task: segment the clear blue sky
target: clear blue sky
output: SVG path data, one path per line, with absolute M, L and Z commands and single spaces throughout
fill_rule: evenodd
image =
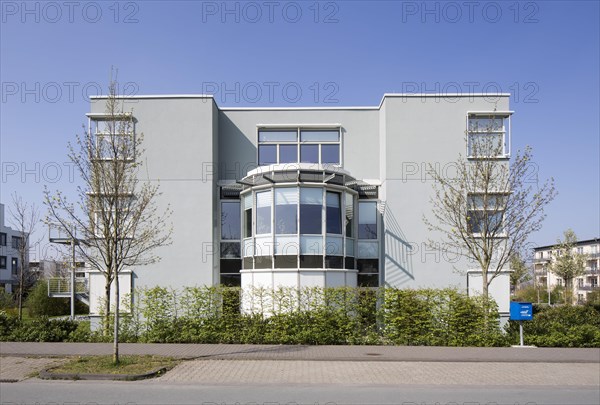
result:
M 199 1 L 59 2 L 2 1 L 1 42 L 1 201 L 8 206 L 12 191 L 41 206 L 43 187 L 73 189 L 66 157 L 66 144 L 80 130 L 90 106 L 86 94 L 105 93 L 111 66 L 117 67 L 121 91 L 128 94 L 169 94 L 215 92 L 219 106 L 377 105 L 385 92 L 487 92 L 501 91 L 513 93 L 513 152 L 531 144 L 540 179 L 554 177 L 560 194 L 547 210 L 548 217 L 541 232 L 532 237 L 532 243 L 551 244 L 570 226 L 582 240 L 600 235 L 599 202 L 599 138 L 600 14 L 598 1 L 469 2 L 353 1 L 203 2 Z

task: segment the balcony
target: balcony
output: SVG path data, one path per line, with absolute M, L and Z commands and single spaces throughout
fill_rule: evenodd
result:
M 587 254 L 587 258 L 590 259 L 596 259 L 600 257 L 600 253 L 589 253 L 591 254 Z
M 596 275 L 600 274 L 600 270 L 597 268 L 586 268 L 584 272 L 587 275 Z
M 550 261 L 550 259 L 548 258 L 534 258 L 533 261 L 535 263 L 549 263 Z
M 600 286 L 596 285 L 584 285 L 582 286 L 578 286 L 575 288 L 579 291 L 591 291 L 598 290 Z
M 48 296 L 54 298 L 69 298 L 71 295 L 71 281 L 70 277 L 58 277 L 54 278 L 47 279 L 48 289 Z M 89 287 L 87 278 L 75 278 L 75 297 L 79 300 L 88 305 L 89 305 Z

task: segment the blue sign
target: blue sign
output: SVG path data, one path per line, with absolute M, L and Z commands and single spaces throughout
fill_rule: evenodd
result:
M 528 321 L 533 319 L 533 308 L 532 303 L 516 302 L 510 302 L 510 320 L 524 321 Z

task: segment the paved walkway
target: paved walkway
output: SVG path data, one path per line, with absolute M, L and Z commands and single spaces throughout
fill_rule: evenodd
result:
M 196 358 L 211 359 L 262 360 L 362 361 L 396 361 L 443 362 L 507 362 L 528 363 L 532 362 L 553 363 L 600 363 L 600 350 L 596 348 L 584 349 L 562 348 L 475 348 L 384 346 L 315 346 L 293 345 L 243 345 L 211 344 L 123 344 L 119 346 L 122 354 L 149 354 L 191 359 Z M 106 343 L 40 343 L 18 342 L 0 342 L 0 356 L 59 356 L 112 354 L 112 344 Z
M 197 384 L 277 384 L 281 383 L 304 384 L 422 385 L 475 385 L 506 386 L 510 385 L 573 386 L 600 388 L 600 349 L 527 348 L 457 348 L 435 347 L 355 346 L 215 345 L 172 344 L 120 344 L 121 354 L 147 354 L 168 356 L 192 360 L 183 362 L 155 382 Z M 34 372 L 62 362 L 64 356 L 110 354 L 113 345 L 94 343 L 42 343 L 0 342 L 0 381 L 22 381 Z

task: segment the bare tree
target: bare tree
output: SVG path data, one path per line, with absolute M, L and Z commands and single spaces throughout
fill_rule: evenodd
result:
M 16 250 L 18 258 L 16 279 L 17 283 L 17 293 L 16 295 L 19 321 L 22 319 L 23 294 L 35 281 L 36 275 L 30 271 L 29 262 L 29 257 L 30 247 L 32 243 L 31 238 L 40 220 L 39 210 L 35 204 L 30 205 L 21 198 L 15 192 L 12 196 L 12 206 L 8 207 L 11 217 L 9 221 L 11 227 L 19 234 L 11 240 L 12 248 Z
M 531 148 L 527 148 L 509 160 L 505 148 L 502 132 L 504 127 L 504 118 L 491 114 L 485 117 L 470 118 L 466 141 L 468 146 L 467 157 L 460 155 L 454 165 L 456 173 L 452 178 L 430 164 L 430 168 L 434 181 L 434 193 L 431 201 L 433 218 L 423 217 L 429 229 L 440 233 L 447 249 L 460 254 L 478 266 L 482 273 L 482 294 L 487 300 L 489 285 L 502 271 L 516 252 L 523 248 L 529 235 L 540 229 L 545 216 L 544 207 L 555 197 L 556 193 L 552 178 L 541 185 L 531 181 Z M 437 243 L 430 239 L 429 244 Z
M 105 304 L 103 326 L 106 333 L 109 329 L 111 306 L 111 286 L 114 286 L 114 362 L 119 362 L 118 340 L 119 336 L 119 274 L 126 268 L 154 263 L 161 259 L 153 253 L 156 248 L 170 244 L 172 229 L 169 219 L 171 212 L 170 207 L 160 211 L 156 204 L 156 197 L 160 195 L 158 184 L 142 179 L 141 171 L 143 151 L 142 147 L 143 135 L 134 132 L 135 121 L 131 112 L 124 112 L 121 98 L 116 95 L 116 84 L 111 81 L 105 107 L 105 113 L 96 123 L 96 127 L 84 130 L 84 136 L 77 136 L 75 145 L 69 144 L 69 157 L 81 177 L 82 185 L 78 189 L 79 198 L 76 204 L 71 203 L 64 194 L 59 191 L 52 195 L 45 190 L 45 202 L 49 210 L 49 221 L 58 222 L 70 238 L 80 241 L 77 245 L 82 258 L 105 276 Z
M 559 239 L 554 247 L 553 259 L 548 267 L 550 271 L 562 279 L 564 283 L 565 301 L 566 305 L 571 305 L 573 301 L 573 280 L 578 277 L 584 274 L 585 269 L 586 255 L 575 250 L 576 246 L 577 238 L 576 234 L 570 228 L 564 232 L 564 237 L 562 241 Z

